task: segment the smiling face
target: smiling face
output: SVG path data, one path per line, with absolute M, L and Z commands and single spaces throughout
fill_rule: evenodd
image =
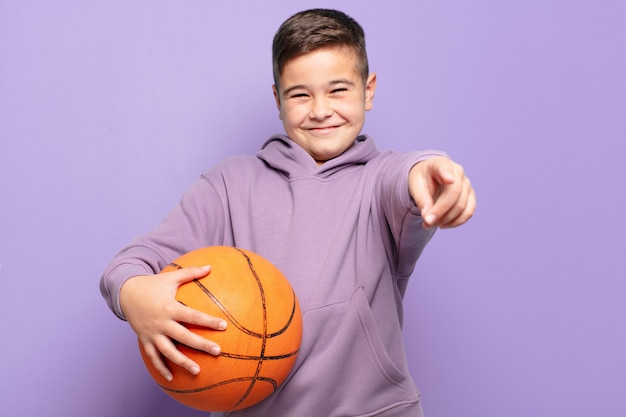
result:
M 319 49 L 292 59 L 285 66 L 279 80 L 279 86 L 273 86 L 274 94 L 286 134 L 303 148 L 316 160 L 319 165 L 341 154 L 351 146 L 361 131 L 365 120 L 365 112 L 372 108 L 377 76 L 373 73 L 364 81 L 358 69 L 358 60 L 349 48 L 345 48 Z

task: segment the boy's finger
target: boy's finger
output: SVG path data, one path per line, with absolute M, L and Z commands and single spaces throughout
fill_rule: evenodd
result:
M 180 285 L 193 280 L 202 278 L 206 276 L 210 273 L 211 266 L 207 265 L 206 266 L 196 267 L 197 266 L 184 268 L 176 271 L 171 272 L 171 276 L 178 285 Z
M 447 185 L 438 185 L 437 191 L 434 193 L 432 203 L 429 207 L 425 207 L 422 211 L 422 214 L 424 221 L 426 227 L 430 227 L 439 226 L 448 216 L 455 215 L 450 211 L 455 209 L 460 196 L 460 192 L 454 183 Z
M 215 317 L 190 307 L 185 306 L 181 304 L 175 318 L 176 321 L 203 327 L 207 327 L 216 330 L 225 330 L 227 326 L 227 322 L 219 317 Z
M 143 343 L 143 349 L 150 361 L 153 366 L 166 380 L 171 381 L 173 377 L 171 372 L 165 364 L 162 359 L 161 355 L 156 348 L 152 343 Z
M 443 224 L 449 221 L 451 217 L 456 217 L 462 212 L 464 208 L 467 190 L 465 186 L 466 178 L 462 167 L 447 159 L 442 158 L 434 162 L 431 173 L 433 179 L 438 185 L 437 191 L 433 197 L 434 201 L 433 205 L 425 214 L 425 221 L 427 226 L 434 226 Z
M 433 205 L 433 197 L 431 192 L 428 186 L 424 181 L 420 181 L 412 188 L 411 192 L 415 205 L 419 208 L 423 216 L 427 213 Z
M 455 175 L 455 166 L 453 162 L 446 158 L 442 157 L 434 157 L 434 158 L 424 161 L 416 165 L 417 170 L 414 179 L 412 188 L 410 191 L 416 205 L 421 211 L 425 227 L 430 227 L 435 225 L 440 217 L 445 213 L 435 207 L 446 185 L 454 183 Z
M 200 368 L 196 362 L 195 362 L 178 350 L 172 340 L 169 337 L 163 336 L 159 338 L 156 346 L 159 352 L 172 363 L 185 369 L 192 374 L 196 375 L 200 372 Z
M 221 352 L 221 348 L 217 343 L 191 331 L 182 325 L 178 325 L 178 328 L 172 331 L 171 338 L 185 345 L 194 349 L 208 353 L 212 355 L 219 355 Z
M 449 159 L 444 157 L 434 157 L 434 158 L 424 161 L 424 167 L 427 171 L 427 176 L 431 178 L 436 184 L 449 184 L 455 181 L 455 178 L 462 176 L 463 168 Z
M 440 184 L 452 184 L 455 180 L 455 171 L 462 168 L 454 163 L 450 160 L 446 158 L 440 157 L 442 158 L 436 158 L 431 166 L 431 173 L 436 182 Z
M 461 190 L 459 192 L 459 196 L 456 201 L 443 216 L 439 218 L 438 225 L 439 227 L 444 228 L 456 227 L 466 222 L 472 216 L 475 209 L 476 201 L 474 191 L 468 178 L 465 178 L 462 182 Z
M 474 189 L 470 189 L 469 195 L 462 211 L 455 217 L 440 226 L 443 228 L 451 228 L 459 226 L 467 222 L 473 215 L 475 211 L 476 205 L 476 201 Z

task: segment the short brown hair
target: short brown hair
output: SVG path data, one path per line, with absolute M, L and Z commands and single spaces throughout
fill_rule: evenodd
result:
M 335 48 L 346 47 L 350 49 L 356 54 L 358 61 L 358 69 L 365 83 L 369 74 L 369 69 L 365 43 L 364 31 L 358 22 L 341 11 L 317 8 L 300 12 L 292 16 L 283 23 L 274 36 L 272 50 L 273 72 L 275 84 L 279 88 L 278 81 L 286 65 L 290 60 L 322 48 Z

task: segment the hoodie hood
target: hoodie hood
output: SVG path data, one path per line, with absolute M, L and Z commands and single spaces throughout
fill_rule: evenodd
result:
M 276 134 L 269 138 L 256 156 L 273 168 L 284 173 L 290 179 L 306 176 L 315 176 L 326 178 L 341 170 L 347 166 L 366 163 L 381 153 L 376 148 L 374 141 L 370 136 L 364 135 L 357 137 L 352 146 L 343 153 L 319 166 L 312 156 L 290 138 L 283 134 Z

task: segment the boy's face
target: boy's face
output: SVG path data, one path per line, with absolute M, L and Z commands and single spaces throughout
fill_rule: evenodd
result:
M 274 94 L 286 134 L 301 146 L 316 160 L 319 165 L 341 154 L 351 146 L 363 127 L 365 119 L 365 112 L 372 108 L 376 82 L 376 74 L 371 74 L 365 84 L 358 70 L 356 55 L 346 48 L 337 49 L 320 49 L 293 59 L 286 64 L 279 80 L 279 86 L 273 86 Z

